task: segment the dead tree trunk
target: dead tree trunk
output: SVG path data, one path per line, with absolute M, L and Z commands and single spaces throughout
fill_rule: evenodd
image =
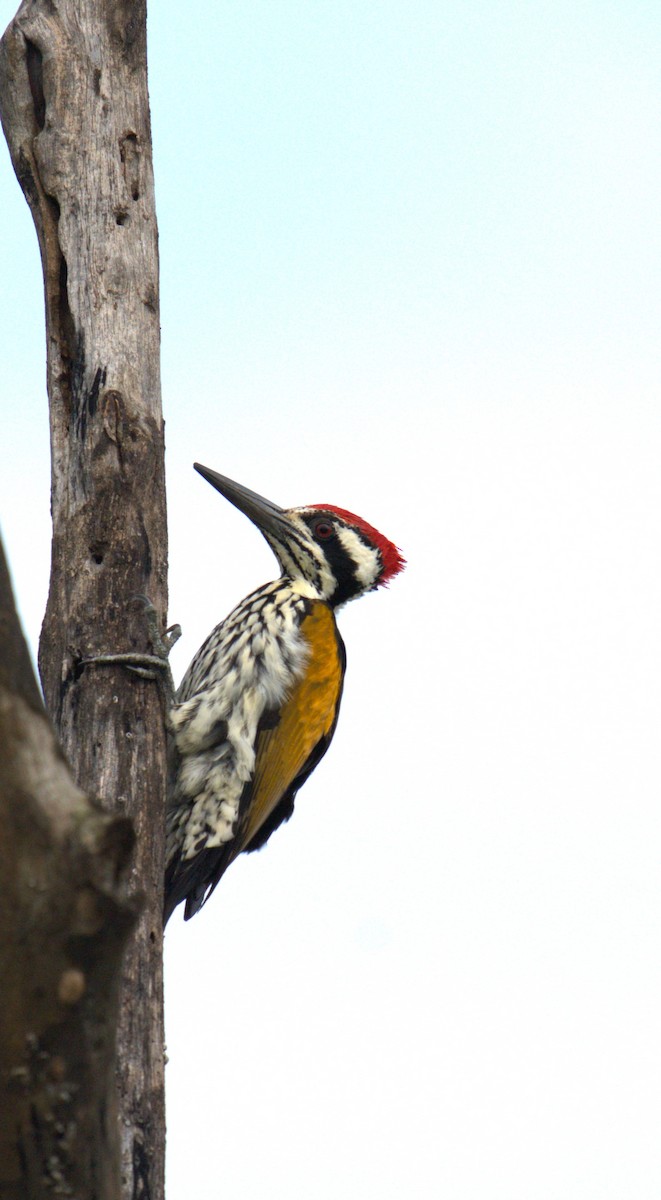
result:
M 0 890 L 0 978 L 3 982 L 0 1009 L 0 1197 L 4 1200 L 46 1200 L 53 1196 L 75 1196 L 80 1200 L 120 1200 L 114 1049 L 123 949 L 135 915 L 117 882 L 134 842 L 129 820 L 103 814 L 73 782 L 45 712 L 16 615 L 7 569 L 0 543 Z
M 128 948 L 121 991 L 117 1067 L 124 1200 L 163 1196 L 163 1149 L 162 897 L 165 736 L 157 684 L 139 679 L 119 667 L 86 666 L 83 660 L 97 653 L 148 649 L 144 613 L 133 597 L 146 593 L 165 622 L 167 601 L 163 426 L 160 405 L 158 263 L 146 66 L 146 14 L 144 0 L 24 0 L 0 44 L 0 113 L 15 170 L 36 222 L 45 282 L 48 389 L 51 425 L 53 542 L 50 590 L 40 647 L 40 669 L 47 706 L 78 787 L 100 799 L 106 809 L 133 818 L 137 839 L 131 882 L 145 897 L 144 909 Z

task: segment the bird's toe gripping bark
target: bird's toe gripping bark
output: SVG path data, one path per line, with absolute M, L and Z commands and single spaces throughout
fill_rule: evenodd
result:
M 168 655 L 181 636 L 182 631 L 180 625 L 174 623 L 161 634 L 157 611 L 147 596 L 139 595 L 133 598 L 143 603 L 152 653 L 144 653 L 130 652 L 90 656 L 82 660 L 82 665 L 122 665 L 142 678 L 157 681 L 164 691 L 166 715 L 174 704 L 175 688 Z

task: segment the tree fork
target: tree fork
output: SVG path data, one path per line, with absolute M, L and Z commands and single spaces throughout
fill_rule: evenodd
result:
M 15 611 L 8 573 L 0 543 L 0 889 L 0 977 L 3 983 L 0 1010 L 0 1197 L 4 1200 L 42 1200 L 55 1195 L 91 1200 L 120 1200 L 115 1083 L 113 1072 L 118 996 L 124 946 L 136 914 L 135 904 L 127 901 L 121 878 L 133 845 L 133 828 L 129 819 L 105 814 L 73 782 L 43 706 Z
M 77 785 L 113 812 L 132 818 L 138 838 L 130 883 L 146 896 L 143 911 L 126 953 L 119 1013 L 117 1071 L 124 1200 L 162 1198 L 164 1141 L 162 975 L 163 814 L 166 749 L 162 709 L 156 683 L 138 679 L 119 667 L 85 665 L 84 660 L 109 650 L 143 652 L 149 648 L 143 609 L 132 598 L 146 593 L 165 624 L 167 605 L 167 554 L 163 427 L 160 399 L 158 257 L 146 64 L 146 8 L 139 0 L 25 0 L 0 42 L 0 114 L 16 174 L 34 216 L 44 276 L 52 469 L 51 498 L 53 533 L 50 590 L 40 643 L 39 664 L 46 703 Z

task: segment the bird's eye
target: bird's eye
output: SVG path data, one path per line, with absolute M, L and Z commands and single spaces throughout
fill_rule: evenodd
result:
M 324 518 L 316 520 L 311 528 L 315 537 L 320 540 L 326 540 L 333 536 L 334 530 L 332 523 Z

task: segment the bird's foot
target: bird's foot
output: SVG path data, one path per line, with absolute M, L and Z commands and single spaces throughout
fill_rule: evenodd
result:
M 143 603 L 152 653 L 140 653 L 132 652 L 96 655 L 82 659 L 82 665 L 122 665 L 140 677 L 149 680 L 156 680 L 164 689 L 167 714 L 174 703 L 175 687 L 168 656 L 183 632 L 177 623 L 168 627 L 164 633 L 160 632 L 158 615 L 154 606 L 146 596 L 138 595 L 133 598 Z

